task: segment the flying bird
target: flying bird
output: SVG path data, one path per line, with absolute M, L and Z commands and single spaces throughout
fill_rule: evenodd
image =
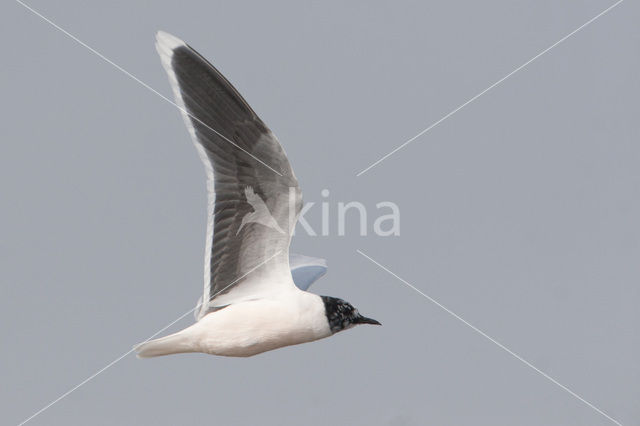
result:
M 156 34 L 156 48 L 169 78 L 175 98 L 206 171 L 208 199 L 204 278 L 204 291 L 195 310 L 196 323 L 172 335 L 138 344 L 135 348 L 138 356 L 144 358 L 180 353 L 198 352 L 224 356 L 246 357 L 282 347 L 318 340 L 359 324 L 381 324 L 376 320 L 362 316 L 350 303 L 337 298 L 317 295 L 306 291 L 312 283 L 326 273 L 327 268 L 325 260 L 288 253 L 294 227 L 302 206 L 302 194 L 295 175 L 283 149 L 275 136 L 238 92 L 219 71 L 191 47 L 173 35 L 161 31 Z

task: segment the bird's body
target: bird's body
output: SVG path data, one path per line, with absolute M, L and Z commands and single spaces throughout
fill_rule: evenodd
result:
M 326 320 L 324 304 L 320 296 L 300 290 L 295 287 L 288 291 L 266 298 L 238 303 L 208 314 L 191 326 L 175 334 L 159 340 L 156 345 L 148 345 L 139 352 L 140 357 L 163 355 L 171 353 L 200 352 L 215 355 L 242 357 L 252 356 L 267 351 L 286 346 L 309 342 L 330 336 L 332 333 Z
M 216 355 L 246 357 L 281 347 L 318 340 L 358 324 L 380 324 L 374 320 L 361 316 L 353 306 L 339 299 L 317 295 L 304 291 L 327 270 L 325 260 L 288 253 L 295 224 L 302 207 L 302 193 L 285 153 L 275 136 L 222 74 L 186 43 L 170 34 L 158 32 L 156 45 L 187 127 L 205 167 L 208 193 L 207 231 L 203 295 L 196 309 L 196 323 L 177 333 L 141 344 L 135 347 L 138 357 L 151 357 L 176 353 L 199 352 Z

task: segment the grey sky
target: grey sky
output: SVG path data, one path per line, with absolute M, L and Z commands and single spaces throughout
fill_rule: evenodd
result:
M 400 237 L 359 236 L 356 228 L 343 237 L 296 235 L 293 251 L 329 260 L 329 273 L 311 288 L 316 293 L 343 297 L 385 326 L 357 328 L 321 341 L 242 359 L 189 355 L 142 361 L 130 355 L 33 420 L 31 425 L 112 424 L 354 425 L 611 425 L 610 421 L 539 375 L 356 253 L 359 248 L 625 425 L 640 425 L 640 309 L 640 240 L 639 49 L 639 5 L 627 1 L 358 179 L 355 174 L 615 2 L 598 1 L 372 2 L 162 2 L 32 2 L 32 6 L 165 95 L 172 95 L 153 45 L 154 32 L 160 28 L 178 35 L 220 68 L 277 135 L 288 154 L 307 201 L 322 202 L 321 189 L 329 188 L 331 208 L 354 199 L 370 207 L 389 199 L 402 209 Z M 11 0 L 0 5 L 0 35 L 6 40 L 0 85 L 3 94 L 0 154 L 0 289 L 0 378 L 1 423 L 15 425 L 195 305 L 201 291 L 206 202 L 203 170 L 178 111 Z M 319 207 L 306 218 L 319 229 Z

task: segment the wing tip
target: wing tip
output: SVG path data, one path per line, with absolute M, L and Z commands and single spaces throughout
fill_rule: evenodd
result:
M 161 58 L 164 63 L 170 64 L 173 54 L 174 50 L 187 44 L 184 41 L 173 35 L 161 30 L 156 32 L 156 49 Z
M 158 45 L 165 46 L 169 49 L 173 50 L 177 47 L 187 45 L 184 41 L 173 35 L 165 31 L 159 30 L 156 34 L 156 41 Z

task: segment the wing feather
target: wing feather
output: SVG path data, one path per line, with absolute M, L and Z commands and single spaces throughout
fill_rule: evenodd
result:
M 177 103 L 182 110 L 185 122 L 207 172 L 208 213 L 203 300 L 208 301 L 199 312 L 202 317 L 208 309 L 274 291 L 278 285 L 292 285 L 288 253 L 292 230 L 301 208 L 302 198 L 296 177 L 282 147 L 275 136 L 226 78 L 197 52 L 181 40 L 167 33 L 159 32 L 157 36 L 157 49 L 172 86 Z M 257 218 L 242 225 L 243 218 L 249 214 L 257 215 L 247 197 L 245 190 L 249 187 L 268 209 L 260 209 L 260 215 L 270 215 L 278 226 L 266 226 L 270 218 Z

